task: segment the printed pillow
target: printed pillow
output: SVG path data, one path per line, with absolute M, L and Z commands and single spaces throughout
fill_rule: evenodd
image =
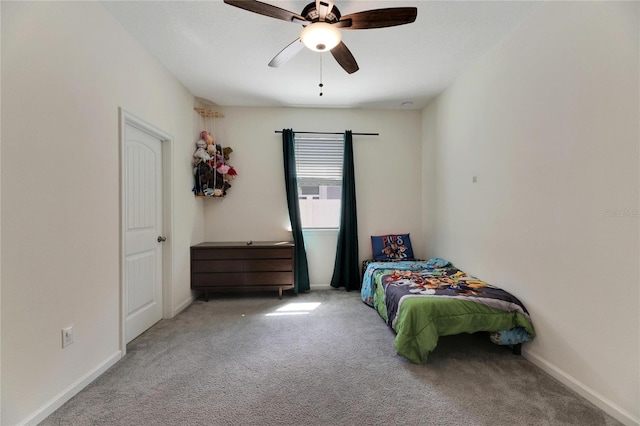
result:
M 397 234 L 393 235 L 371 236 L 372 248 L 373 256 L 374 260 L 379 261 L 411 260 L 415 260 L 412 248 L 409 234 Z
M 448 261 L 440 258 L 432 258 L 427 261 L 427 267 L 436 268 L 443 268 L 452 264 Z

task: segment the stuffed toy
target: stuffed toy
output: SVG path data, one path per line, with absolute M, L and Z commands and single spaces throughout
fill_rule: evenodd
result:
M 237 175 L 237 171 L 231 166 L 229 166 L 229 168 L 227 171 L 226 175 L 231 179 L 235 178 Z
M 206 142 L 202 139 L 201 139 L 196 142 L 196 146 L 197 148 L 194 154 L 193 153 L 194 161 L 196 165 L 203 161 L 208 162 L 211 158 L 211 157 L 205 149 L 207 145 L 206 146 Z
M 200 135 L 201 139 L 203 139 L 207 145 L 215 145 L 214 139 L 210 133 L 206 131 L 202 131 Z
M 222 151 L 223 151 L 224 160 L 227 161 L 229 161 L 230 154 L 234 151 L 233 150 L 231 147 L 224 147 Z
M 227 174 L 230 169 L 230 166 L 224 164 L 220 164 L 218 165 L 217 165 L 216 169 L 219 173 L 223 175 Z

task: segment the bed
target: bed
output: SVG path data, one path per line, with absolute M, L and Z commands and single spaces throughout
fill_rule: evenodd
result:
M 398 354 L 417 364 L 426 364 L 428 354 L 436 348 L 439 336 L 487 331 L 494 343 L 513 346 L 515 353 L 519 353 L 521 343 L 531 340 L 535 333 L 529 314 L 525 307 L 516 297 L 504 290 L 486 283 L 458 269 L 445 260 L 434 258 L 427 261 L 394 259 L 390 261 L 366 261 L 363 265 L 363 278 L 361 296 L 364 303 L 376 309 L 379 314 L 396 333 L 394 345 Z

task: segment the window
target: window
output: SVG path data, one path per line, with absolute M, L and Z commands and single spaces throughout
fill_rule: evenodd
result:
M 295 135 L 295 152 L 296 170 L 298 185 L 298 195 L 301 217 L 302 228 L 338 228 L 340 220 L 341 191 L 344 142 L 342 135 L 315 135 L 311 137 L 303 135 Z

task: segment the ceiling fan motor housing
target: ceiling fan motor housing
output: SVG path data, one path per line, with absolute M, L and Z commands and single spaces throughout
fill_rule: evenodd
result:
M 316 4 L 317 3 L 313 2 L 306 5 L 301 14 L 307 21 L 312 22 L 317 22 L 321 19 L 318 11 L 316 8 Z M 337 7 L 334 5 L 330 11 L 326 15 L 324 21 L 331 24 L 339 21 L 341 14 Z

